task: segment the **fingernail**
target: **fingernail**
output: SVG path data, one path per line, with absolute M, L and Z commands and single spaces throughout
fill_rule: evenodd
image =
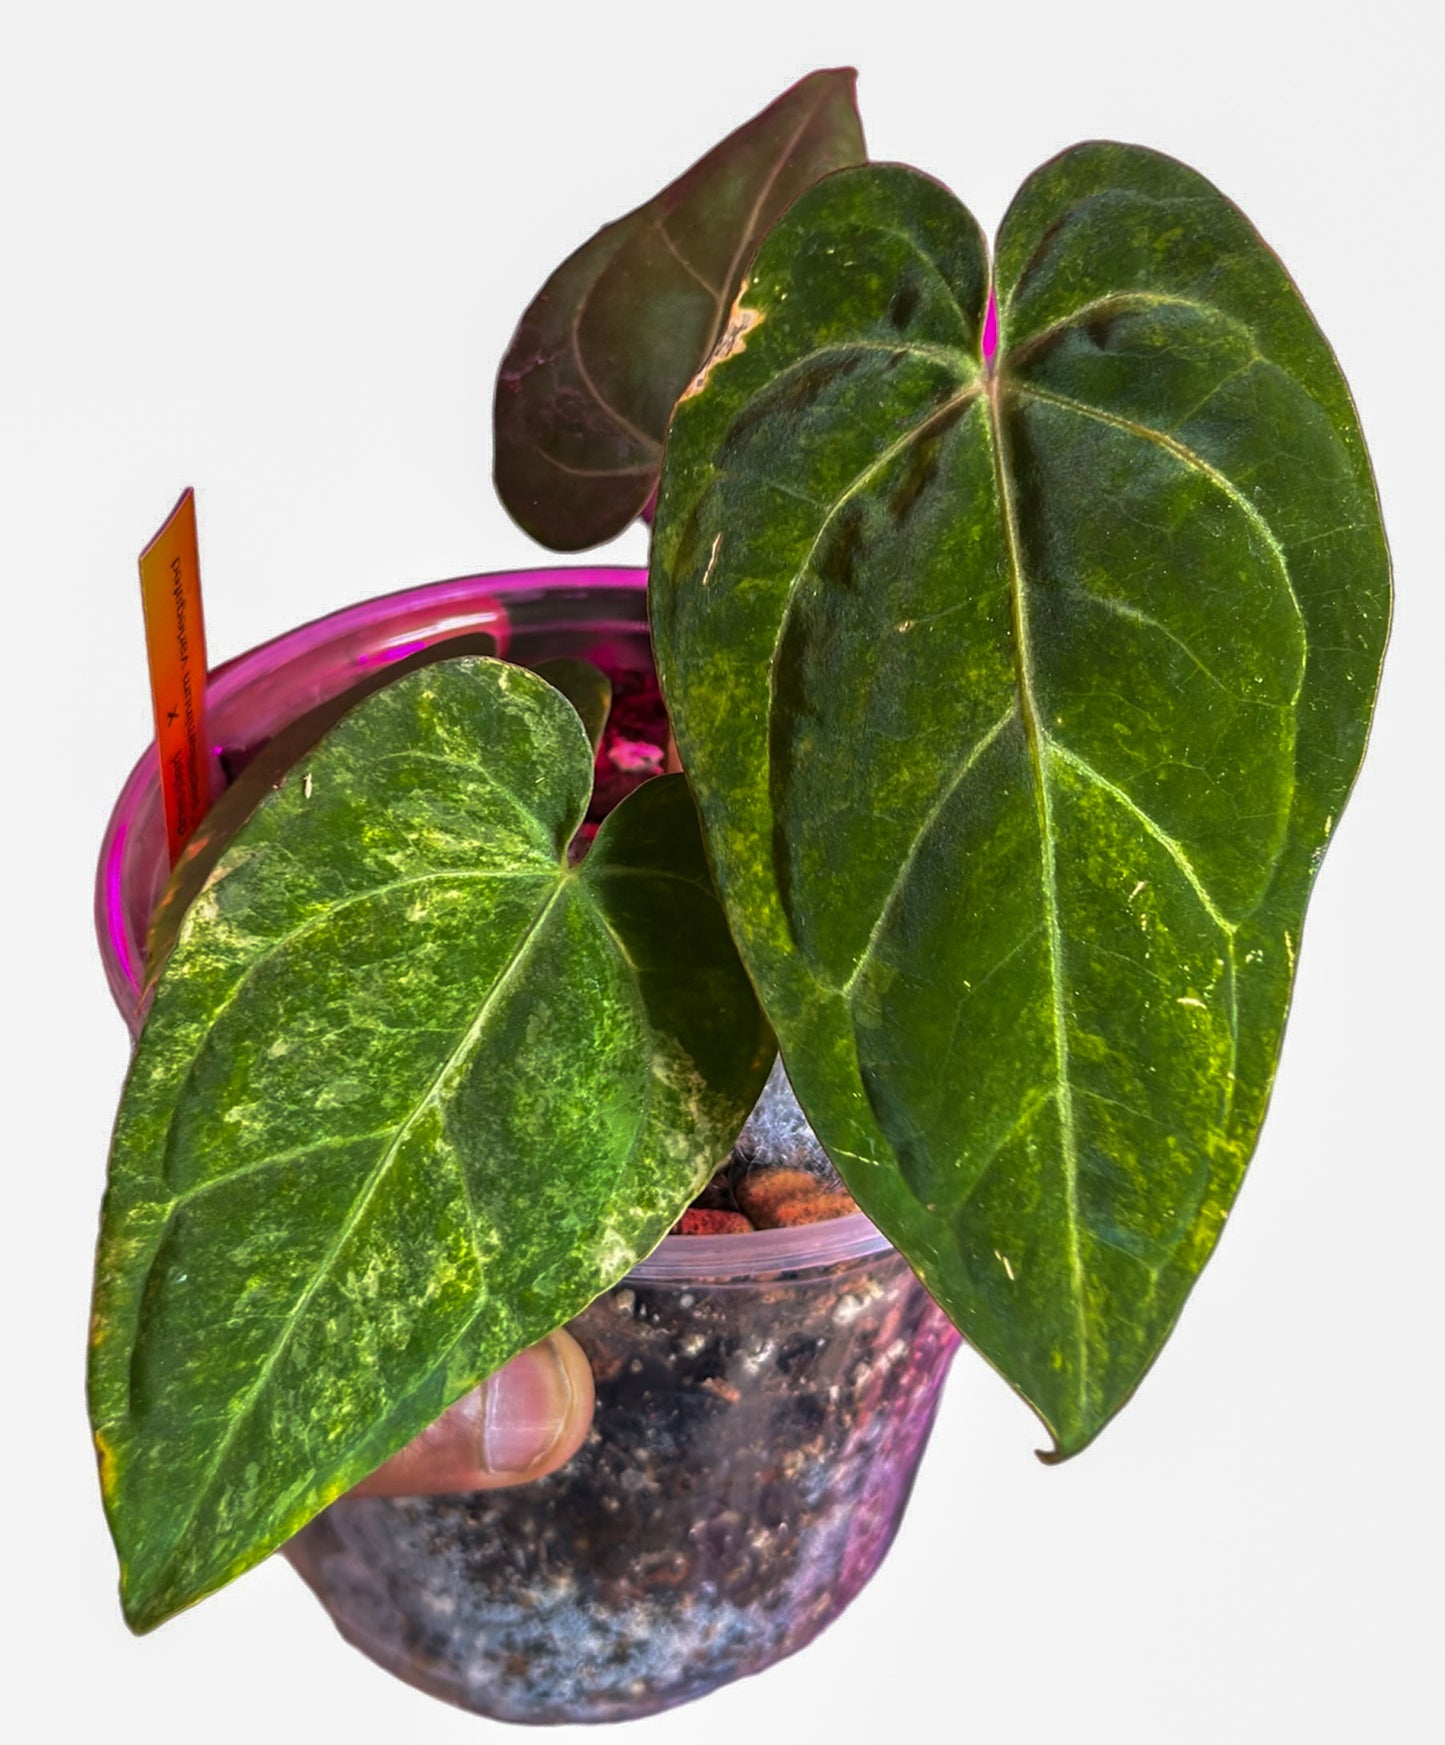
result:
M 520 1354 L 486 1381 L 480 1428 L 480 1464 L 491 1476 L 522 1475 L 540 1463 L 554 1446 L 568 1423 L 575 1401 L 567 1366 L 551 1336 Z

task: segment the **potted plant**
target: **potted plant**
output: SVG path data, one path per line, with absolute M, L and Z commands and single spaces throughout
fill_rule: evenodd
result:
M 591 1435 L 562 1471 L 515 1491 L 342 1497 L 284 1546 L 347 1638 L 389 1669 L 429 1692 L 491 1715 L 530 1721 L 624 1718 L 688 1699 L 800 1647 L 852 1600 L 884 1555 L 904 1507 L 957 1334 L 883 1236 L 860 1212 L 797 1228 L 745 1194 L 760 1227 L 748 1235 L 672 1236 L 568 1325 L 590 1362 L 597 1404 Z M 162 927 L 184 910 L 187 889 L 228 834 L 227 819 L 295 757 L 296 722 L 310 740 L 355 692 L 426 654 L 479 644 L 561 679 L 580 656 L 611 674 L 630 763 L 662 762 L 667 729 L 643 682 L 651 672 L 643 571 L 576 569 L 466 578 L 363 603 L 284 636 L 217 671 L 210 693 L 212 733 L 239 779 L 216 808 L 161 905 Z M 116 999 L 138 1036 L 146 1020 L 146 944 L 168 869 L 156 760 L 142 757 L 122 795 L 103 846 L 97 895 L 102 951 Z M 789 1098 L 770 1097 L 735 1159 L 752 1184 L 774 1182 L 820 1161 Z M 619 773 L 604 737 L 593 783 L 594 805 L 615 799 Z M 770 1157 L 792 1167 L 759 1176 Z M 656 760 L 637 755 L 650 736 Z
M 1059 1459 L 1092 1441 L 1155 1359 L 1216 1240 L 1253 1148 L 1272 1081 L 1308 890 L 1361 758 L 1388 622 L 1388 563 L 1370 471 L 1344 381 L 1292 283 L 1237 209 L 1193 171 L 1148 150 L 1095 143 L 1062 154 L 1024 183 L 989 254 L 968 212 L 918 171 L 865 164 L 847 74 L 817 74 L 561 267 L 522 322 L 498 383 L 497 485 L 524 526 L 561 550 L 603 539 L 657 498 L 648 596 L 653 649 L 683 771 L 639 786 L 571 856 L 588 804 L 603 688 L 575 668 L 547 677 L 483 656 L 422 666 L 361 701 L 314 745 L 278 744 L 243 794 L 178 868 L 155 955 L 154 995 L 120 1111 L 98 1265 L 91 1402 L 129 1619 L 146 1629 L 265 1556 L 523 1345 L 583 1313 L 596 1319 L 728 1153 L 779 1047 L 799 1103 L 850 1192 L 966 1338 L 1037 1410 Z M 930 1356 L 909 1396 L 908 1472 L 951 1344 L 935 1315 L 896 1311 Z M 624 1714 L 691 1695 L 685 1632 L 669 1640 L 673 1681 L 564 1712 Z M 617 1642 L 573 1644 L 574 1663 L 602 1664 Z M 578 1616 L 635 1600 L 588 1594 Z

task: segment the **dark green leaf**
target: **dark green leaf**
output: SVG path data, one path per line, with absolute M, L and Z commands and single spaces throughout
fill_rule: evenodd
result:
M 945 189 L 900 167 L 843 172 L 803 197 L 758 254 L 729 348 L 679 408 L 671 433 L 655 541 L 652 611 L 661 675 L 724 900 L 803 1105 L 861 1204 L 901 1247 L 962 1329 L 1038 1410 L 1063 1455 L 1083 1446 L 1124 1402 L 1163 1343 L 1219 1232 L 1254 1146 L 1272 1081 L 1309 886 L 1361 760 L 1388 622 L 1388 561 L 1370 469 L 1345 384 L 1294 286 L 1237 209 L 1190 169 L 1139 148 L 1093 143 L 1068 152 L 1030 178 L 1005 219 L 998 246 L 999 351 L 992 371 L 981 358 L 989 269 L 977 225 Z
M 271 791 L 230 843 L 181 928 L 137 1050 L 118 1121 L 100 1248 L 93 1333 L 92 1410 L 129 1619 L 145 1629 L 247 1568 L 514 1353 L 572 1316 L 658 1241 L 732 1141 L 765 1076 L 772 1045 L 710 887 L 687 785 L 674 776 L 645 784 L 610 816 L 575 872 L 565 852 L 588 803 L 593 753 L 571 705 L 532 672 L 477 659 L 418 671 L 366 701 Z
M 589 662 L 569 657 L 560 657 L 539 663 L 534 669 L 568 699 L 582 720 L 595 755 L 602 739 L 612 704 L 612 683 L 603 671 Z
M 557 268 L 524 316 L 501 367 L 494 409 L 496 486 L 505 506 L 527 533 L 556 550 L 579 550 L 614 536 L 640 513 L 657 485 L 664 431 L 674 403 L 718 340 L 748 260 L 767 229 L 799 193 L 832 170 L 864 161 L 864 144 L 853 98 L 854 72 L 837 70 L 813 73 L 736 131 L 650 202 L 600 231 Z

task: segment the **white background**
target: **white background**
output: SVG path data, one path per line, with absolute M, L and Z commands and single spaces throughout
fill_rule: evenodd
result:
M 186 482 L 197 485 L 213 660 L 347 602 L 415 581 L 541 560 L 491 498 L 490 383 L 517 316 L 552 266 L 593 228 L 640 200 L 811 67 L 855 62 L 872 153 L 914 162 L 954 185 L 991 230 L 1021 177 L 1060 147 L 1096 135 L 1144 142 L 1190 161 L 1243 205 L 1295 274 L 1351 379 L 1375 459 L 1397 567 L 1398 613 L 1370 758 L 1318 884 L 1274 1107 L 1238 1210 L 1173 1342 L 1122 1419 L 1076 1463 L 1045 1470 L 1032 1417 L 974 1358 L 961 1357 L 907 1525 L 889 1564 L 846 1617 L 797 1660 L 635 1731 L 651 1744 L 934 1733 L 956 1741 L 1407 1742 L 1438 1737 L 1440 1376 L 1441 732 L 1440 329 L 1438 40 L 1428 7 L 1214 2 L 986 7 L 785 3 L 746 7 L 554 2 L 506 6 L 35 5 L 0 28 L 0 484 L 11 806 L 5 865 L 10 971 L 5 1027 L 3 1604 L 10 1671 L 0 1699 L 17 1739 L 459 1741 L 503 1734 L 397 1685 L 343 1645 L 290 1571 L 276 1561 L 141 1642 L 123 1627 L 82 1414 L 88 1270 L 109 1128 L 127 1052 L 89 934 L 93 856 L 115 791 L 149 734 L 134 556 Z M 613 546 L 614 561 L 643 561 L 637 529 Z

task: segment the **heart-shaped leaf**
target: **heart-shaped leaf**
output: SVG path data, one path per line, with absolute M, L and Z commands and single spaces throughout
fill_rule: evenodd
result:
M 232 839 L 182 925 L 138 1047 L 118 1120 L 98 1263 L 92 1354 L 92 1411 L 129 1620 L 146 1629 L 251 1565 L 504 1361 L 576 1313 L 658 1241 L 734 1139 L 764 1079 L 773 1047 L 709 883 L 691 801 L 681 777 L 646 783 L 605 821 L 586 860 L 569 870 L 565 853 L 589 800 L 593 751 L 566 699 L 533 673 L 481 658 L 427 667 L 368 699 L 292 770 Z
M 846 69 L 812 73 L 737 130 L 651 201 L 600 231 L 558 267 L 526 312 L 501 367 L 494 408 L 496 488 L 510 513 L 529 534 L 555 550 L 579 550 L 618 534 L 642 511 L 657 484 L 664 431 L 674 403 L 718 340 L 747 262 L 762 236 L 793 199 L 827 172 L 864 161 L 864 145 L 853 96 L 855 73 Z
M 652 613 L 662 681 L 726 906 L 803 1106 L 860 1203 L 901 1247 L 962 1329 L 1040 1413 L 1062 1455 L 1082 1447 L 1124 1402 L 1163 1343 L 1219 1232 L 1254 1146 L 1275 1068 L 1308 890 L 1361 758 L 1388 624 L 1388 560 L 1369 466 L 1345 383 L 1290 279 L 1236 208 L 1187 167 L 1139 148 L 1093 143 L 1063 154 L 1028 180 L 1005 219 L 996 251 L 997 351 L 984 343 L 990 268 L 977 224 L 945 189 L 906 168 L 867 168 L 831 177 L 793 207 L 756 257 L 729 339 L 673 422 L 655 536 Z

